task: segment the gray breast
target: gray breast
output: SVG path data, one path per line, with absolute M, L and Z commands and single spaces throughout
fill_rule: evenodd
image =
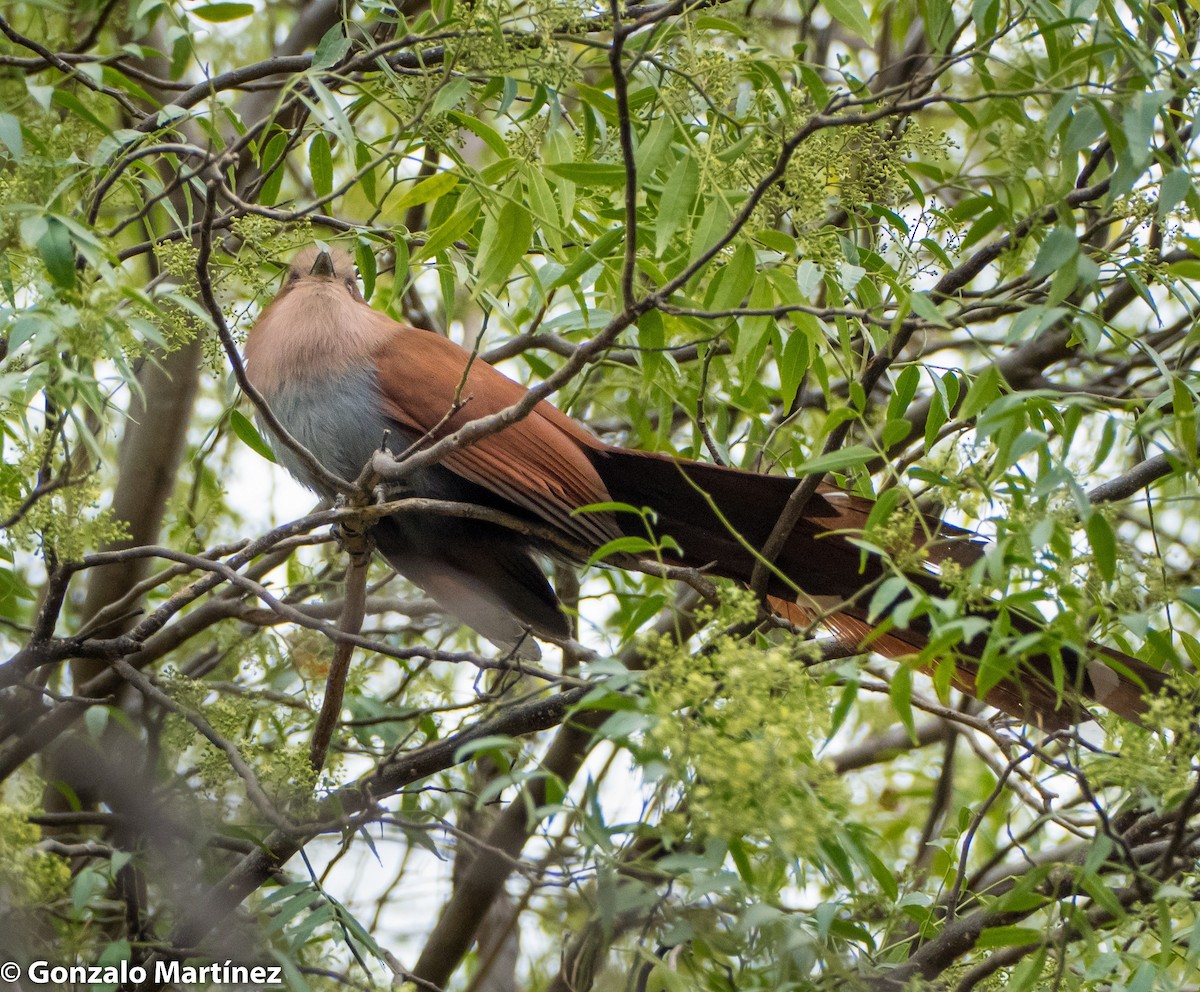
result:
M 380 411 L 379 388 L 374 370 L 360 369 L 335 377 L 317 376 L 307 382 L 290 384 L 267 397 L 270 408 L 284 427 L 327 468 L 352 482 L 384 440 L 390 425 Z M 313 479 L 292 451 L 282 444 L 260 420 L 280 463 L 302 484 L 323 495 L 334 495 L 327 488 Z M 394 451 L 403 450 L 409 439 L 397 437 L 394 424 L 387 448 Z

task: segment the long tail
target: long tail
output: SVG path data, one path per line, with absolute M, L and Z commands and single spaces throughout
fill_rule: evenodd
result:
M 680 545 L 684 564 L 748 583 L 758 559 L 753 549 L 762 548 L 797 484 L 795 480 L 623 449 L 605 448 L 591 452 L 594 463 L 613 499 L 655 511 L 659 533 L 670 536 Z M 821 486 L 813 497 L 773 563 L 788 581 L 773 575 L 768 586 L 768 600 L 777 614 L 803 627 L 817 618 L 835 636 L 856 647 L 870 639 L 870 650 L 896 658 L 918 654 L 928 643 L 929 627 L 923 618 L 915 618 L 910 626 L 882 628 L 870 622 L 861 592 L 889 574 L 879 556 L 866 553 L 851 538 L 862 533 L 874 503 L 831 486 Z M 1147 699 L 1165 686 L 1163 673 L 1119 651 L 1091 644 L 1084 655 L 1065 647 L 1061 650 L 1060 683 L 1055 679 L 1055 664 L 1047 654 L 1024 658 L 1015 673 L 981 694 L 976 687 L 977 666 L 970 659 L 981 657 L 988 639 L 984 633 L 958 647 L 954 684 L 1004 711 L 1048 729 L 1058 729 L 1089 718 L 1082 700 L 1095 702 L 1135 722 L 1147 710 Z M 950 561 L 966 566 L 980 559 L 985 546 L 971 533 L 926 515 L 915 522 L 912 542 L 934 566 Z M 910 581 L 932 594 L 946 593 L 933 571 L 907 572 Z M 1009 613 L 1010 623 L 1022 634 L 1039 630 L 1036 620 Z M 984 609 L 978 616 L 995 617 Z M 798 598 L 793 585 L 804 591 Z

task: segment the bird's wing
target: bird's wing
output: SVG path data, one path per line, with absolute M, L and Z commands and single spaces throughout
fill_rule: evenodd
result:
M 581 426 L 548 403 L 541 402 L 522 420 L 449 453 L 441 462 L 447 469 L 493 492 L 562 531 L 567 536 L 590 547 L 621 536 L 614 519 L 607 513 L 573 513 L 579 507 L 612 499 L 584 450 L 604 446 Z M 517 404 L 528 391 L 468 351 L 432 332 L 395 324 L 395 331 L 374 354 L 385 414 L 416 438 L 429 435 L 432 442 L 471 422 Z

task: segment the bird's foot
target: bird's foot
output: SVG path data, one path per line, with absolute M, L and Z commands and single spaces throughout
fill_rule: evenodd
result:
M 369 556 L 374 546 L 369 534 L 370 524 L 359 515 L 348 515 L 335 521 L 331 527 L 331 532 L 339 550 L 353 557 Z M 350 502 L 340 494 L 335 501 L 335 509 L 350 509 Z

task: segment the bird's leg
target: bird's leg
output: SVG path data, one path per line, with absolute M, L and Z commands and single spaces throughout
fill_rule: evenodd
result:
M 369 525 L 359 514 L 352 514 L 341 518 L 333 524 L 331 530 L 338 548 L 353 560 L 371 556 L 374 545 L 369 533 Z M 340 495 L 334 505 L 339 509 L 350 508 L 347 502 Z
M 356 477 L 351 494 L 339 494 L 335 501 L 335 509 L 361 510 L 373 504 L 378 505 L 389 498 L 383 487 L 383 480 L 375 466 L 374 454 Z M 375 546 L 369 535 L 370 523 L 359 514 L 353 513 L 340 518 L 332 527 L 333 535 L 340 550 L 348 554 L 354 562 L 369 557 Z M 377 452 L 389 453 L 388 441 L 392 432 L 385 429 Z
M 331 531 L 339 550 L 347 554 L 353 563 L 369 558 L 374 548 L 374 543 L 370 535 L 370 522 L 365 519 L 361 513 L 353 512 L 341 517 L 332 524 Z M 370 488 L 359 488 L 354 495 L 348 496 L 340 494 L 335 499 L 335 509 L 360 510 L 378 500 L 374 485 Z

